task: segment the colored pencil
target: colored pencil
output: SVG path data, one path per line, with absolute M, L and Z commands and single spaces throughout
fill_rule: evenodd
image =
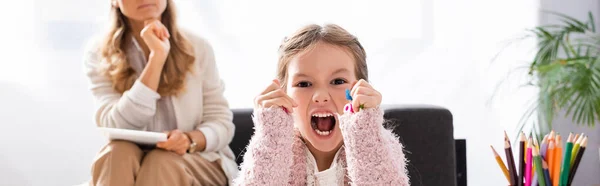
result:
M 576 155 L 577 157 L 577 153 L 580 147 L 581 143 L 583 139 L 583 135 L 584 134 L 580 135 L 579 139 L 575 140 L 573 149 L 571 155 L 571 159 L 570 163 L 572 166 L 575 160 Z
M 537 148 L 539 152 L 539 145 L 537 140 L 538 139 L 534 137 L 533 140 L 533 144 L 532 148 Z M 534 173 L 536 169 L 536 164 L 534 163 L 532 165 L 532 175 L 536 175 Z M 534 160 L 531 161 L 534 162 L 536 161 Z
M 572 167 L 570 171 L 569 178 L 567 184 L 569 186 L 570 186 L 577 171 L 577 169 L 579 165 L 586 148 L 587 144 L 587 137 L 584 137 L 582 141 L 580 147 L 579 152 L 578 150 L 577 156 Z
M 513 156 L 511 144 L 507 134 L 506 135 L 506 131 L 504 131 L 505 137 L 505 147 L 506 161 L 509 173 L 511 186 L 512 185 L 515 186 L 517 185 L 518 176 L 517 175 L 517 170 L 515 165 L 515 161 Z
M 552 179 L 553 183 L 553 186 L 558 186 L 559 184 L 560 176 L 561 162 L 563 154 L 562 153 L 562 140 L 560 135 L 557 135 L 557 139 L 556 137 L 557 142 L 555 147 L 555 151 L 553 159 L 554 159 L 554 166 L 552 174 L 553 175 Z
M 524 151 L 525 153 L 523 159 L 524 159 L 526 164 L 527 160 L 527 156 L 526 152 L 529 144 L 528 143 L 529 139 L 528 141 L 529 137 L 528 139 L 527 136 L 523 133 L 526 139 L 525 138 Z
M 532 153 L 534 161 L 534 163 L 536 167 L 536 172 L 538 184 L 542 186 L 546 186 L 545 181 L 544 173 L 543 172 L 542 159 L 537 148 L 533 148 Z
M 547 148 L 545 156 L 549 167 L 549 172 L 552 173 L 551 171 L 553 163 L 553 162 L 549 160 L 550 157 L 548 156 L 553 156 L 553 154 L 548 152 L 549 148 L 551 142 L 555 144 L 555 134 L 553 130 L 549 133 L 548 142 L 548 150 Z M 552 176 L 550 173 L 550 177 L 552 177 Z
M 494 154 L 496 161 L 501 169 L 507 180 L 510 184 L 510 177 L 507 169 L 501 158 L 494 148 L 490 145 L 491 148 Z
M 553 179 L 553 175 L 551 174 L 553 170 L 554 160 L 555 147 L 554 140 L 549 140 L 549 143 L 547 153 L 547 157 L 546 161 L 548 164 L 548 170 L 550 173 L 549 177 L 550 177 L 551 181 Z M 546 184 L 548 185 L 552 185 L 552 182 L 550 182 Z
M 531 186 L 532 178 L 532 145 L 533 145 L 531 137 L 530 137 L 528 141 L 527 152 L 526 164 L 525 179 L 526 186 Z
M 545 184 L 546 186 L 552 183 L 551 182 L 549 175 L 548 165 L 546 161 L 542 160 L 543 169 Z
M 570 169 L 570 158 L 573 146 L 573 135 L 571 132 L 568 137 L 566 143 L 564 150 L 563 160 L 560 173 L 559 184 L 560 185 L 562 186 L 567 184 L 568 182 L 568 176 Z
M 548 135 L 545 135 L 541 143 L 540 154 L 541 157 L 544 158 L 546 157 L 547 145 L 548 145 L 547 141 L 548 139 Z
M 495 159 L 509 184 L 509 186 L 571 186 L 587 146 L 588 137 L 583 134 L 570 133 L 563 142 L 561 135 L 553 131 L 543 137 L 543 139 L 538 141 L 533 135 L 527 136 L 523 131 L 519 132 L 518 158 L 513 157 L 513 148 L 505 130 L 504 133 L 504 148 L 506 158 L 504 162 L 494 147 L 490 145 Z
M 535 170 L 533 176 L 531 186 L 537 186 L 539 185 L 538 180 L 538 176 L 539 175 L 535 174 Z
M 524 181 L 523 183 L 525 168 L 525 161 L 524 157 L 525 153 L 525 134 L 521 132 L 520 136 L 519 137 L 519 160 L 518 165 L 519 163 L 519 170 L 517 184 L 519 186 L 523 186 Z

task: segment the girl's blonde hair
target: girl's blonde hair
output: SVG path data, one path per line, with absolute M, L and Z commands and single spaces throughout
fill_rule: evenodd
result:
M 118 7 L 113 6 L 111 9 L 111 25 L 107 34 L 102 42 L 100 47 L 101 55 L 105 62 L 104 67 L 101 71 L 112 80 L 113 87 L 117 92 L 122 93 L 131 88 L 137 78 L 136 73 L 127 60 L 126 51 L 125 52 L 126 43 L 132 39 L 132 35 L 127 18 L 122 13 Z M 157 92 L 162 96 L 176 95 L 184 89 L 185 74 L 191 71 L 195 59 L 193 47 L 189 41 L 185 38 L 176 25 L 176 21 L 175 8 L 172 0 L 167 0 L 167 6 L 161 17 L 161 21 L 168 30 L 171 36 L 169 40 L 171 47 L 162 71 Z
M 279 55 L 277 77 L 284 86 L 286 83 L 288 65 L 292 58 L 299 53 L 310 49 L 315 46 L 316 43 L 323 42 L 344 48 L 351 53 L 355 61 L 355 70 L 356 78 L 368 81 L 368 70 L 366 62 L 366 52 L 356 37 L 338 25 L 332 24 L 328 24 L 323 26 L 312 24 L 303 27 L 290 36 L 285 38 L 279 49 Z

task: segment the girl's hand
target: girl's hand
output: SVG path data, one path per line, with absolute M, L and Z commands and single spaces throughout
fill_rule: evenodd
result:
M 282 107 L 288 111 L 285 111 L 289 113 L 293 112 L 293 108 L 298 107 L 294 100 L 285 93 L 282 89 L 280 84 L 278 80 L 274 80 L 260 95 L 256 97 L 254 101 L 255 105 L 255 109 L 275 107 Z
M 379 106 L 381 104 L 382 98 L 381 94 L 370 85 L 369 83 L 362 79 L 360 79 L 357 83 L 356 82 L 351 90 L 352 101 L 352 105 L 355 112 L 358 112 L 360 108 L 358 107 L 362 107 L 362 109 L 369 108 L 375 108 Z

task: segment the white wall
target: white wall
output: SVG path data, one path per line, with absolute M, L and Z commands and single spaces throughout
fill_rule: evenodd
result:
M 385 104 L 431 104 L 446 107 L 454 114 L 455 138 L 467 138 L 468 185 L 505 185 L 504 177 L 492 158 L 488 145 L 501 146 L 503 129 L 511 133 L 524 110 L 527 101 L 534 99 L 535 89 L 516 89 L 525 81 L 524 71 L 519 71 L 502 85 L 498 95 L 490 103 L 490 98 L 498 83 L 509 71 L 518 67 L 532 57 L 533 40 L 506 48 L 494 63 L 489 62 L 507 43 L 537 23 L 538 2 L 513 0 L 493 1 L 460 0 L 448 1 L 425 0 L 417 1 L 363 1 L 343 1 L 335 0 L 308 2 L 303 7 L 293 1 L 245 1 L 176 0 L 180 8 L 182 25 L 203 35 L 213 43 L 222 77 L 226 82 L 226 94 L 233 108 L 250 107 L 254 96 L 275 74 L 276 50 L 283 37 L 305 23 L 335 22 L 357 35 L 367 50 L 372 84 L 383 93 Z M 3 25 L 25 24 L 14 29 L 0 29 L 6 44 L 0 44 L 3 58 L 0 62 L 0 131 L 4 132 L 0 139 L 0 185 L 74 185 L 89 179 L 91 163 L 95 155 L 105 141 L 93 127 L 93 103 L 82 68 L 81 54 L 85 39 L 102 27 L 101 21 L 105 20 L 108 4 L 106 0 L 84 1 L 72 0 L 46 1 L 23 0 L 10 2 L 0 13 Z M 226 68 L 234 65 L 240 66 L 242 70 Z

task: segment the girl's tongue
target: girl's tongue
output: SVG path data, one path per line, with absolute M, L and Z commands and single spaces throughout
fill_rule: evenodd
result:
M 333 130 L 333 128 L 335 124 L 335 119 L 333 116 L 329 116 L 327 117 L 313 117 L 311 118 L 311 122 L 313 129 L 317 129 L 321 131 L 328 131 Z

